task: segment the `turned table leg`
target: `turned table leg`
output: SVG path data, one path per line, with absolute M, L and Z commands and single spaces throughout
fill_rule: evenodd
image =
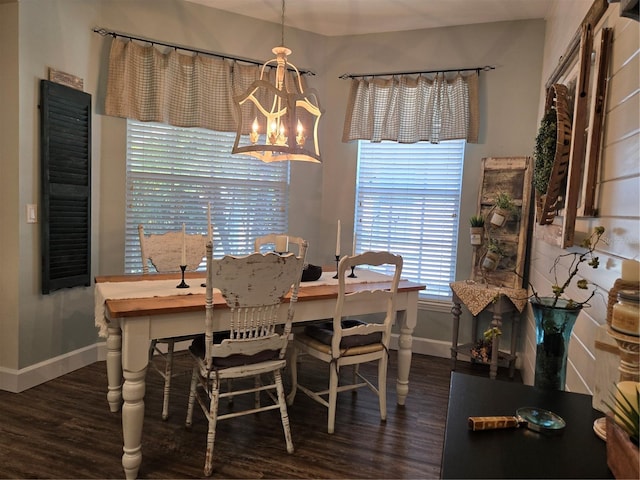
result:
M 409 392 L 409 374 L 411 365 L 413 332 L 417 322 L 417 307 L 418 303 L 417 298 L 418 292 L 412 292 L 409 296 L 406 310 L 402 312 L 398 312 L 398 316 L 400 331 L 398 351 L 398 371 L 396 384 L 397 400 L 397 405 L 404 405 Z
M 146 367 L 140 371 L 136 372 L 124 372 L 123 398 L 124 402 L 122 409 L 123 447 L 123 452 L 122 463 L 125 473 L 127 479 L 136 479 L 142 460 L 141 441 L 144 415 L 144 402 Z
M 108 327 L 108 335 L 106 343 L 107 349 L 106 362 L 108 386 L 107 399 L 109 406 L 111 412 L 116 412 L 120 410 L 122 399 L 122 353 L 121 349 L 122 345 L 122 339 L 120 327 L 117 325 Z

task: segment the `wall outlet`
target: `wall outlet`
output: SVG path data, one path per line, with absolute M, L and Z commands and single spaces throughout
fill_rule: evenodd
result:
M 29 223 L 33 224 L 37 223 L 37 205 L 35 204 L 27 204 L 26 208 L 27 218 L 27 223 Z

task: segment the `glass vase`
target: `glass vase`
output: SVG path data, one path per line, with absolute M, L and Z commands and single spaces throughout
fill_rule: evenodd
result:
M 548 298 L 531 299 L 531 303 L 536 326 L 536 360 L 534 385 L 542 389 L 553 390 L 565 390 L 568 349 L 572 330 L 582 306 L 567 307 L 568 301 L 559 298 L 554 306 L 554 298 Z

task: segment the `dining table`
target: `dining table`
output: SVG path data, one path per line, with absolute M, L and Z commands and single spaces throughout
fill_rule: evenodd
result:
M 95 308 L 95 322 L 101 337 L 106 337 L 107 401 L 112 412 L 121 411 L 122 419 L 123 452 L 122 463 L 126 478 L 136 478 L 142 463 L 142 439 L 144 412 L 145 379 L 149 360 L 149 344 L 154 339 L 203 333 L 205 318 L 205 272 L 186 272 L 183 278 L 190 288 L 176 288 L 181 281 L 180 273 L 159 274 L 96 275 L 94 292 Z M 404 405 L 409 392 L 409 375 L 412 352 L 412 336 L 417 321 L 418 299 L 419 291 L 427 287 L 423 284 L 401 279 L 396 299 L 397 314 L 396 325 L 398 336 L 398 371 L 396 381 L 397 404 Z M 294 317 L 294 324 L 332 318 L 338 293 L 338 280 L 334 278 L 335 272 L 327 268 L 317 281 L 301 282 Z M 355 278 L 346 278 L 346 292 L 372 288 L 389 289 L 392 277 L 364 269 L 355 271 Z M 215 331 L 223 331 L 229 328 L 229 309 L 219 291 L 214 288 L 214 305 L 213 312 Z M 354 305 L 351 315 L 365 315 L 385 311 L 386 305 L 369 302 L 361 302 Z M 282 323 L 287 319 L 287 298 L 280 308 Z

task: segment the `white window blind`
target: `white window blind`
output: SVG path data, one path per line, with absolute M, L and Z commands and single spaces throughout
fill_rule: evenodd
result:
M 359 146 L 355 216 L 356 251 L 387 250 L 404 257 L 403 278 L 426 284 L 428 289 L 421 292 L 421 299 L 446 300 L 451 298 L 449 283 L 455 279 L 457 241 L 460 199 L 465 142 L 461 140 L 445 141 L 438 144 L 424 143 L 401 144 L 393 142 L 372 143 L 360 140 Z
M 235 137 L 235 132 L 220 132 L 196 128 L 184 128 L 155 123 L 127 120 L 127 196 L 125 254 L 125 272 L 141 272 L 141 264 L 137 226 L 142 223 L 147 234 L 181 229 L 184 222 L 187 233 L 207 234 L 207 212 L 210 201 L 213 230 L 214 257 L 229 254 L 240 255 L 252 252 L 254 239 L 258 236 L 288 230 L 289 162 L 264 163 L 252 157 L 230 154 Z

